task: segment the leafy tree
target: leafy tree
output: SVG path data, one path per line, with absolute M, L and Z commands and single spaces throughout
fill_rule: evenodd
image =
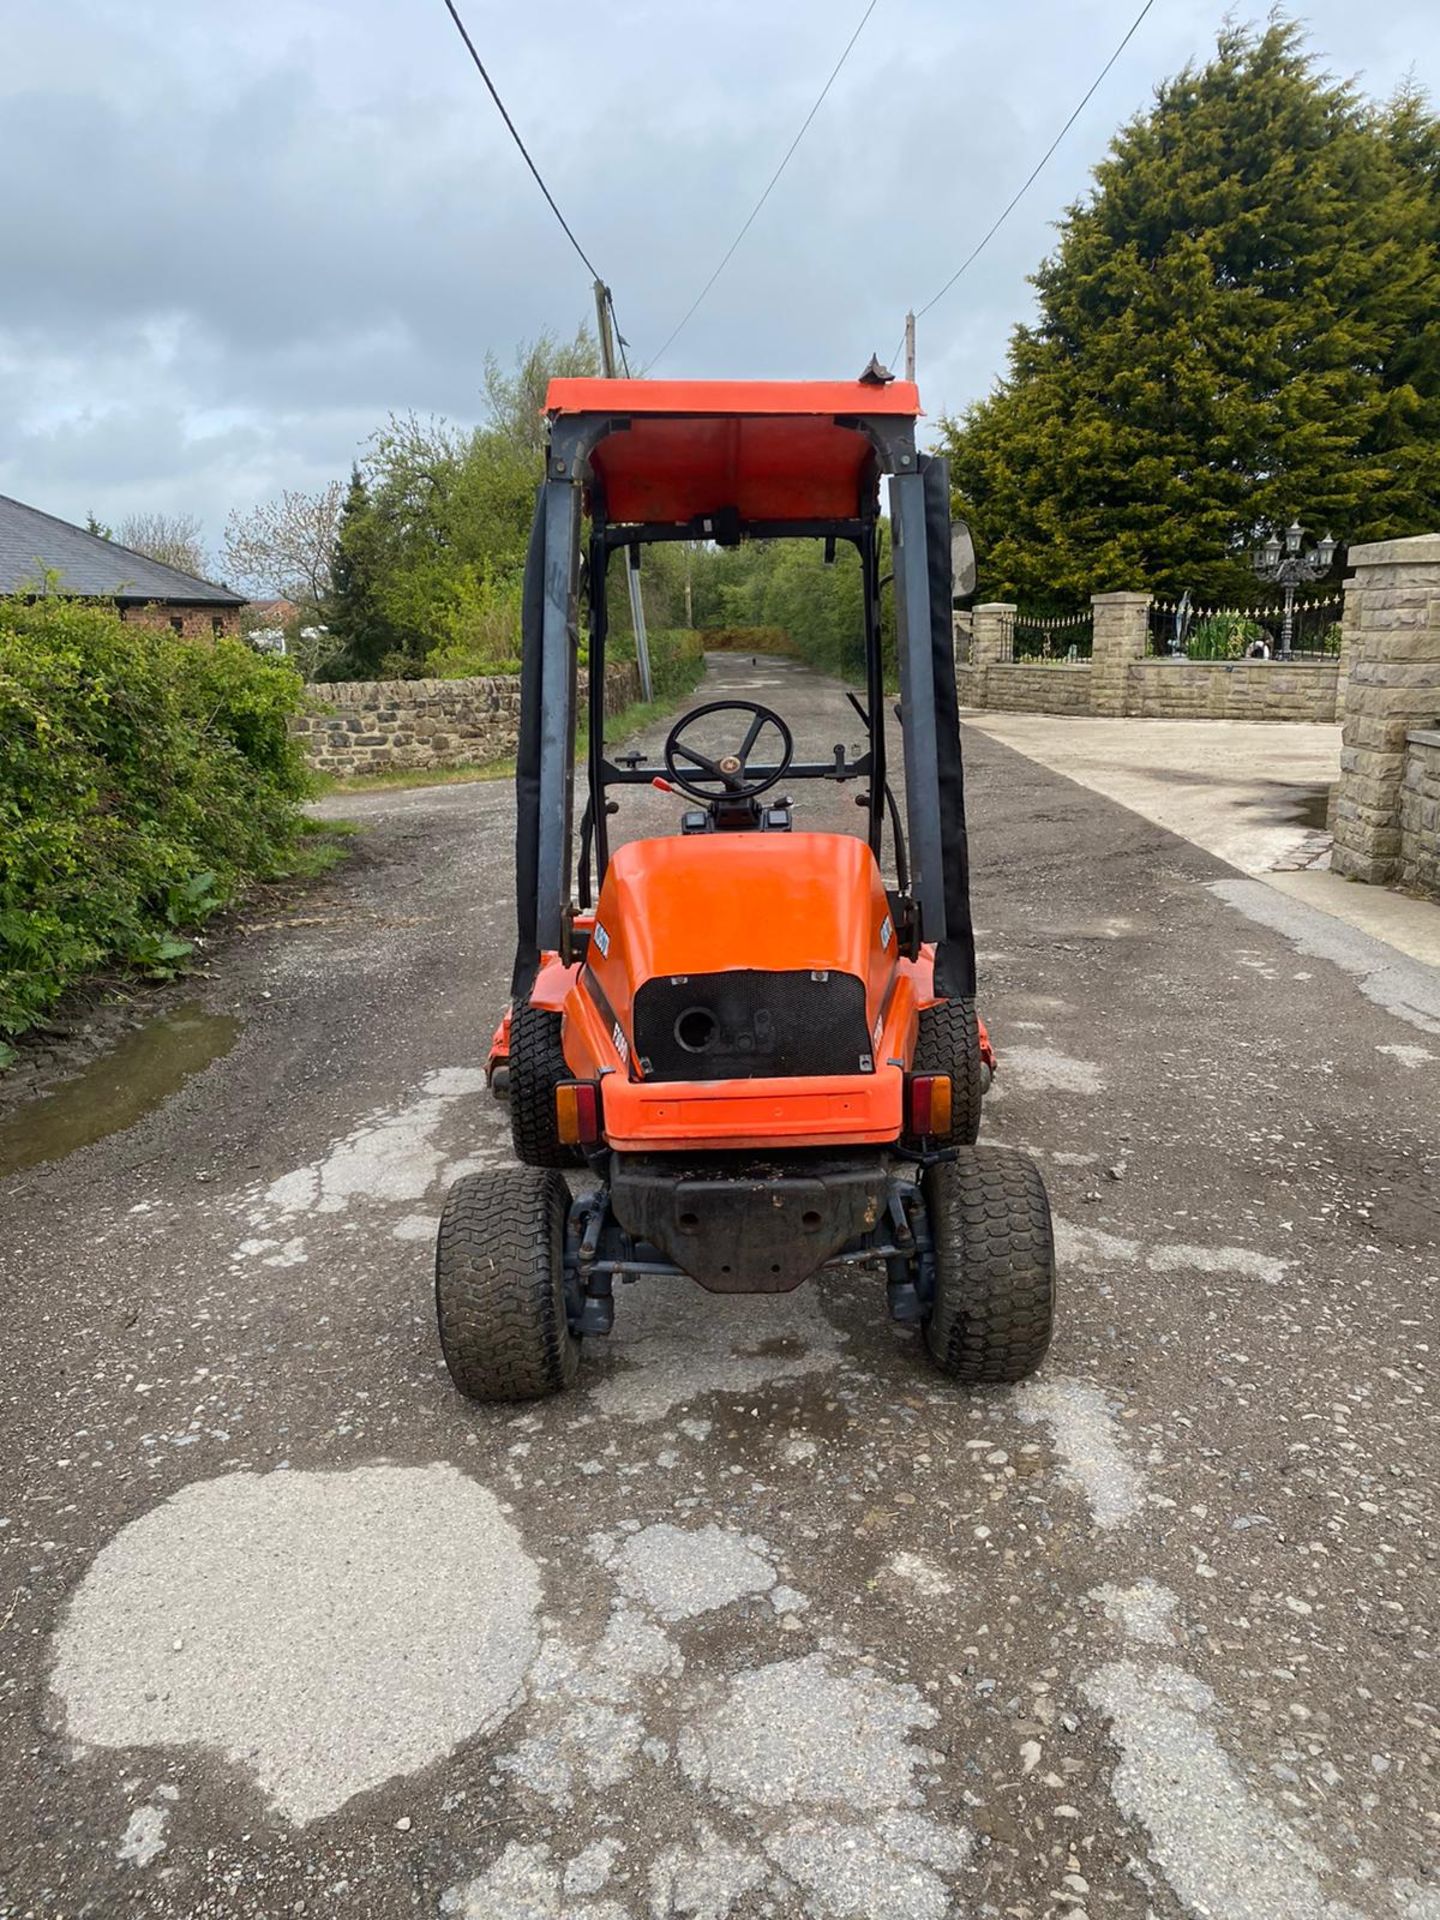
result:
M 344 489 L 337 480 L 312 493 L 292 489 L 245 512 L 233 510 L 226 524 L 224 561 L 228 578 L 259 596 L 292 600 L 308 624 L 323 620 L 332 590 L 332 571 Z
M 87 513 L 85 527 L 88 532 L 102 539 L 111 540 L 115 538 L 113 530 L 96 516 L 92 510 Z
M 583 331 L 570 343 L 558 343 L 548 334 L 518 352 L 513 372 L 505 374 L 491 356 L 486 363 L 487 422 L 470 429 L 441 420 L 394 416 L 374 438 L 357 481 L 353 481 L 336 544 L 329 621 L 344 649 L 339 669 L 349 673 L 458 675 L 510 670 L 518 663 L 521 585 L 544 441 L 543 397 L 551 375 L 595 372 L 594 345 Z
M 117 533 L 112 536 L 120 545 L 158 562 L 195 576 L 203 576 L 208 564 L 202 541 L 202 526 L 197 518 L 189 514 L 169 515 L 158 512 L 132 514 L 121 522 Z
M 994 393 L 942 427 L 960 505 L 976 525 L 986 591 L 1058 599 L 1121 586 L 1227 594 L 1255 586 L 1246 558 L 1257 529 L 1300 517 L 1348 542 L 1430 530 L 1440 508 L 1440 134 L 1422 95 L 1410 87 L 1382 108 L 1317 71 L 1296 24 L 1275 19 L 1262 32 L 1227 24 L 1211 61 L 1162 85 L 1153 108 L 1120 130 L 1086 200 L 1068 209 L 1057 250 L 1035 275 L 1040 316 L 1013 335 L 1008 374 Z
M 571 340 L 563 343 L 547 332 L 517 349 L 514 369 L 506 374 L 493 352 L 485 355 L 484 382 L 491 431 L 510 446 L 528 451 L 539 460 L 545 445 L 544 405 L 549 381 L 554 377 L 586 377 L 598 375 L 601 370 L 597 346 L 588 329 L 582 326 Z

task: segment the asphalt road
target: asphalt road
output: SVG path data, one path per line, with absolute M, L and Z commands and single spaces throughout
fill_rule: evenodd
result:
M 1062 1319 L 1047 1367 L 1020 1390 L 956 1391 L 885 1318 L 880 1285 L 852 1278 L 765 1301 L 632 1287 L 570 1396 L 522 1410 L 476 1410 L 450 1390 L 431 1322 L 431 1233 L 448 1179 L 507 1159 L 507 1130 L 479 1072 L 510 964 L 510 801 L 500 784 L 346 798 L 331 808 L 365 823 L 356 858 L 284 924 L 232 943 L 200 997 L 232 1048 L 128 1129 L 1 1183 L 0 1915 L 455 1916 L 468 1920 L 1215 1916 L 1215 1920 L 1436 1920 L 1437 1809 L 1435 1304 L 1440 1275 L 1440 1000 L 1435 973 L 1298 918 L 1292 903 L 1140 817 L 977 734 L 968 745 L 983 1005 L 1002 1055 L 985 1129 L 1038 1155 L 1061 1223 Z M 728 664 L 724 683 L 782 707 L 811 751 L 856 734 L 838 689 L 787 666 Z M 858 825 L 846 796 L 798 789 L 808 822 Z M 674 803 L 645 795 L 645 824 L 672 823 Z

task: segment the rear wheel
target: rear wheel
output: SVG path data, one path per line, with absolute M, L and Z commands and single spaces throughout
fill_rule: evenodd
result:
M 941 1145 L 974 1144 L 979 1134 L 982 1102 L 979 1024 L 973 1000 L 953 998 L 922 1009 L 918 1016 L 917 1040 L 911 1070 L 918 1074 L 949 1075 L 952 1091 L 952 1118 L 949 1133 L 937 1137 Z
M 1028 1156 L 1005 1146 L 960 1147 L 956 1160 L 935 1165 L 924 1176 L 924 1194 L 934 1249 L 934 1294 L 924 1326 L 927 1348 L 941 1370 L 969 1385 L 1018 1381 L 1037 1369 L 1050 1343 L 1054 1313 L 1055 1269 L 1052 1225 L 1047 1196 L 1039 1170 Z
M 525 1400 L 556 1392 L 573 1383 L 579 1366 L 580 1342 L 570 1330 L 565 1304 L 563 1258 L 570 1194 L 560 1173 L 521 1167 L 465 1176 L 452 1185 L 440 1221 L 436 1262 L 436 1304 L 441 1348 L 455 1386 L 470 1399 L 493 1402 Z
M 516 1008 L 511 1022 L 509 1065 L 509 1101 L 513 1143 L 518 1158 L 530 1167 L 557 1168 L 585 1165 L 583 1153 L 559 1139 L 555 1107 L 555 1086 L 571 1077 L 563 1052 L 561 1014 L 526 1003 Z

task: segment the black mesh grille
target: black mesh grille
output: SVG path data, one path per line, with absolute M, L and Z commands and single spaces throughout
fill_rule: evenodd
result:
M 651 980 L 640 986 L 634 1001 L 634 1048 L 647 1079 L 696 1081 L 738 1078 L 851 1074 L 872 1069 L 863 982 L 855 976 L 838 972 L 740 970 Z

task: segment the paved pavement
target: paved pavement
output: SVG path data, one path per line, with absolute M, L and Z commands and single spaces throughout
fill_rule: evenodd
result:
M 945 1385 L 857 1278 L 760 1301 L 633 1287 L 570 1397 L 522 1410 L 475 1410 L 450 1390 L 430 1311 L 430 1235 L 447 1180 L 508 1157 L 504 1125 L 479 1075 L 510 954 L 510 795 L 497 784 L 345 798 L 335 809 L 365 822 L 357 857 L 283 926 L 235 942 L 199 998 L 226 1052 L 127 1129 L 0 1184 L 5 1319 L 0 1334 L 0 1915 L 447 1916 L 553 1920 L 1213 1916 L 1221 1920 L 1437 1920 L 1435 1291 L 1440 1284 L 1440 975 L 1388 950 L 1384 969 L 1325 939 L 1280 893 L 979 733 L 968 745 L 984 1007 L 1002 1051 L 986 1129 L 1041 1158 L 1061 1228 L 1063 1318 L 1043 1374 L 1020 1389 L 967 1394 Z M 839 690 L 789 666 L 730 662 L 723 679 L 780 705 L 819 750 L 855 733 Z M 858 822 L 843 796 L 800 789 L 810 821 Z M 645 795 L 646 822 L 673 820 L 672 802 Z

